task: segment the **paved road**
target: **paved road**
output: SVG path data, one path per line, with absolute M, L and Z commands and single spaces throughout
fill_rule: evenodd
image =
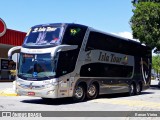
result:
M 14 82 L 0 82 L 0 90 L 2 90 L 8 88 L 12 88 L 13 86 L 12 87 L 13 83 Z
M 145 91 L 143 91 L 141 95 L 135 96 L 130 96 L 130 97 L 125 94 L 124 94 L 104 95 L 99 97 L 98 99 L 88 101 L 80 103 L 73 103 L 72 99 L 58 99 L 50 101 L 45 101 L 38 97 L 15 96 L 0 96 L 0 111 L 160 111 L 160 88 L 156 85 L 158 85 L 158 81 L 152 81 L 152 83 L 151 88 Z M 0 83 L 0 90 L 10 87 L 12 87 L 12 83 Z M 125 120 L 136 119 L 134 120 L 140 119 L 140 118 L 127 117 L 128 118 L 121 118 L 121 119 Z M 148 119 L 156 119 L 158 120 L 158 118 L 153 118 L 147 118 Z M 68 120 L 70 118 L 63 118 Z M 90 118 L 83 118 L 86 119 L 92 119 Z M 95 119 L 100 120 L 97 118 L 92 118 Z M 141 118 L 142 119 L 147 119 L 145 118 Z M 75 119 L 79 119 L 81 118 L 77 118 Z M 118 118 L 113 118 L 116 119 Z

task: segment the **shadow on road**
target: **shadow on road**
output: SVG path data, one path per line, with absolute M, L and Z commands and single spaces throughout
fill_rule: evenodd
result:
M 24 103 L 38 104 L 52 105 L 62 105 L 71 104 L 75 104 L 75 103 L 72 98 L 60 98 L 56 99 L 31 99 L 20 101 Z

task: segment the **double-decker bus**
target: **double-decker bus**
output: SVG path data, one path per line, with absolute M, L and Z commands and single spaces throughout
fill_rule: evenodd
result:
M 40 97 L 45 99 L 50 98 L 57 98 L 72 97 L 76 102 L 84 101 L 85 98 L 92 99 L 96 98 L 98 95 L 103 94 L 121 93 L 126 92 L 130 95 L 140 94 L 142 90 L 149 88 L 151 80 L 151 49 L 148 47 L 138 42 L 124 38 L 108 33 L 102 32 L 87 26 L 78 24 L 70 23 L 56 23 L 52 24 L 46 24 L 38 25 L 31 27 L 24 40 L 24 45 L 11 48 L 8 53 L 9 58 L 11 58 L 12 54 L 16 52 L 20 52 L 19 58 L 18 71 L 16 81 L 16 91 L 18 95 L 27 96 L 33 96 Z

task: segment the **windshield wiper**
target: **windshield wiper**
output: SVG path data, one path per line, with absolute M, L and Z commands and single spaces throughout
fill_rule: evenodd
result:
M 26 75 L 27 77 L 32 75 L 30 74 L 25 73 L 21 73 L 17 75 L 25 77 Z
M 25 73 L 20 73 L 17 75 L 25 75 Z
M 48 60 L 36 59 L 35 58 L 35 62 L 39 63 L 43 63 L 47 61 Z
M 40 72 L 40 77 L 42 75 L 50 79 L 50 76 L 49 76 L 45 74 L 41 74 Z M 39 74 L 39 73 L 38 72 L 38 74 Z

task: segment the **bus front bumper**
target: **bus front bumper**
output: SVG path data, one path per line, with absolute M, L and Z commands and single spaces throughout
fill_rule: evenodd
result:
M 30 87 L 30 88 L 25 86 L 17 85 L 16 86 L 16 93 L 21 96 L 30 96 L 35 97 L 50 98 L 58 98 L 58 91 L 57 93 L 58 89 L 58 85 L 54 85 L 56 86 L 51 85 L 47 87 L 42 88 L 38 88 Z

